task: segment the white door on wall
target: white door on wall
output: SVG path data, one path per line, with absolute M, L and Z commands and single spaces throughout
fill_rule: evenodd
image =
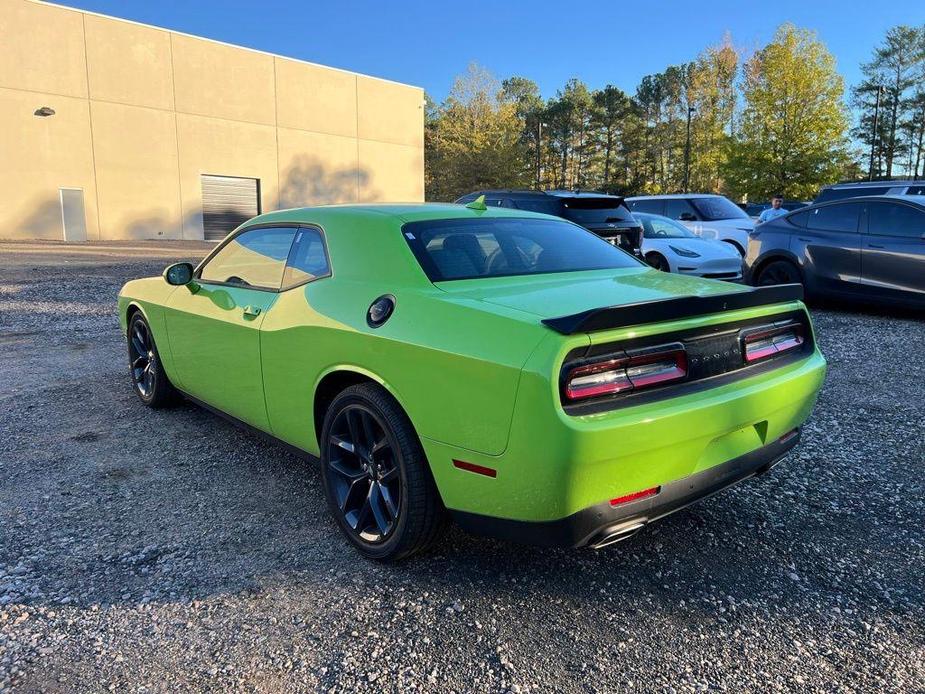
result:
M 74 188 L 59 188 L 59 194 L 62 218 L 64 241 L 69 242 L 87 242 L 87 235 L 84 202 L 82 189 Z
M 259 187 L 259 179 L 203 174 L 201 178 L 204 240 L 221 240 L 243 222 L 260 213 Z

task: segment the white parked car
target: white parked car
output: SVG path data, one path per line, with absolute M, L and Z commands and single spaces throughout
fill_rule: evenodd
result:
M 755 227 L 754 221 L 741 208 L 724 196 L 709 194 L 678 194 L 672 195 L 638 196 L 624 199 L 626 203 L 632 211 L 660 215 L 679 221 L 697 235 L 707 239 L 717 239 L 730 244 L 744 257 L 748 244 L 748 235 Z
M 724 280 L 738 281 L 742 279 L 743 259 L 731 244 L 718 240 L 699 237 L 681 223 L 663 216 L 636 212 L 634 216 L 643 224 L 642 253 L 647 262 L 655 268 L 663 271 Z

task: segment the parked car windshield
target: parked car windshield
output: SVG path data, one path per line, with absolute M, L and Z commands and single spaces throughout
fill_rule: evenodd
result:
M 644 238 L 649 239 L 686 238 L 697 238 L 695 234 L 682 224 L 674 220 L 658 215 L 653 215 L 642 213 L 635 213 L 636 218 L 642 223 L 644 232 Z
M 703 198 L 695 198 L 690 200 L 697 211 L 700 217 L 707 221 L 713 221 L 731 219 L 749 219 L 748 215 L 740 208 L 728 199 L 723 197 L 705 197 Z
M 604 197 L 599 198 L 587 197 L 577 197 L 575 198 L 565 198 L 563 202 L 564 206 L 563 216 L 568 219 L 584 226 L 591 224 L 602 224 L 610 222 L 633 222 L 634 220 L 629 209 L 617 199 Z
M 491 219 L 453 219 L 413 222 L 403 225 L 403 235 L 429 279 L 434 282 L 450 280 L 639 267 L 641 263 L 594 234 L 566 221 L 525 218 L 495 218 Z

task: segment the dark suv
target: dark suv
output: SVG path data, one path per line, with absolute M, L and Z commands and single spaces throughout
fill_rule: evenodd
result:
M 458 198 L 455 203 L 464 204 L 471 202 L 481 195 L 485 196 L 485 205 L 544 213 L 568 219 L 584 227 L 628 252 L 639 255 L 643 229 L 641 225 L 633 216 L 621 197 L 597 193 L 555 190 L 545 191 L 517 190 L 481 190 Z
M 796 282 L 803 283 L 809 295 L 824 295 L 892 303 L 925 308 L 925 195 L 896 195 L 858 197 L 810 206 L 760 225 L 750 234 L 746 278 L 751 284 L 762 285 Z
M 841 199 L 864 196 L 879 195 L 925 195 L 925 180 L 882 180 L 876 181 L 846 182 L 824 186 L 814 200 L 815 204 Z

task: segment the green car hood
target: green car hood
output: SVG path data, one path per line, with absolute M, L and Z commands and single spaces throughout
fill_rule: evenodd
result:
M 619 269 L 539 275 L 486 278 L 438 283 L 439 288 L 455 295 L 515 309 L 544 318 L 568 315 L 596 308 L 675 298 L 686 295 L 701 296 L 748 291 L 745 286 L 666 273 L 646 268 Z

